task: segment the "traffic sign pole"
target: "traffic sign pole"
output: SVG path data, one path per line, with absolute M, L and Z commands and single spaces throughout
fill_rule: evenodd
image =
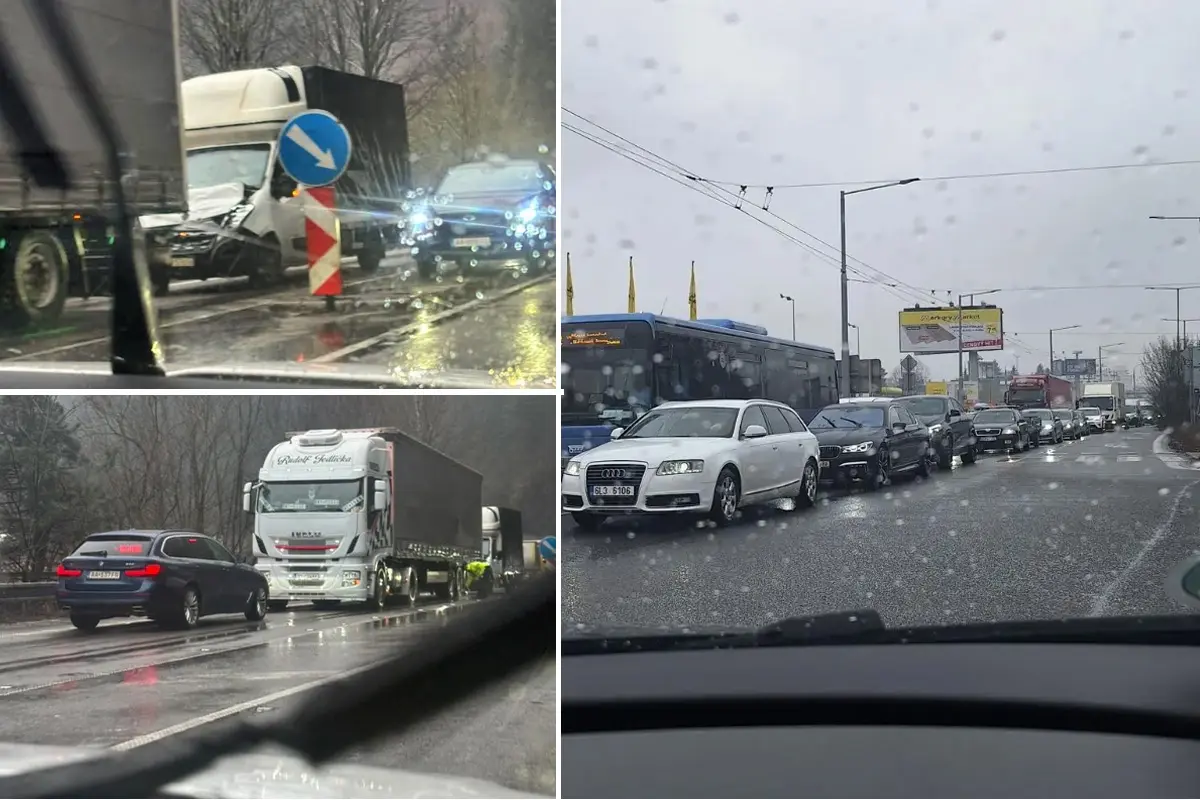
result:
M 280 165 L 302 188 L 311 295 L 326 297 L 327 305 L 332 306 L 334 298 L 342 294 L 340 231 L 340 222 L 336 212 L 335 191 L 332 185 L 344 174 L 349 163 L 352 149 L 349 133 L 333 114 L 323 111 L 311 110 L 299 113 L 288 121 L 281 130 L 277 146 Z
M 305 213 L 305 228 L 309 269 L 310 295 L 315 296 L 324 296 L 330 304 L 333 298 L 341 295 L 343 290 L 341 269 L 340 223 L 335 211 L 335 192 L 333 187 L 305 187 L 302 191 Z

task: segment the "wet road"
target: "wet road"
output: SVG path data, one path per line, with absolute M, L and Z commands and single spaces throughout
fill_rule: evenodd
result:
M 770 509 L 726 530 L 685 526 L 677 530 L 619 525 L 588 534 L 563 519 L 562 617 L 565 632 L 582 632 L 588 624 L 628 626 L 758 626 L 783 617 L 866 608 L 876 609 L 887 625 L 922 625 L 1001 620 L 1183 612 L 1167 598 L 1163 583 L 1170 567 L 1200 548 L 1200 472 L 1178 457 L 1154 454 L 1157 430 L 1144 428 L 1095 435 L 1081 442 L 1050 445 L 1015 456 L 987 456 L 926 481 L 899 480 L 883 493 L 826 493 L 817 508 L 793 514 Z
M 322 299 L 309 296 L 306 270 L 291 269 L 283 283 L 268 289 L 250 289 L 244 279 L 190 281 L 172 286 L 170 296 L 156 299 L 166 362 L 173 367 L 208 366 L 234 362 L 290 361 L 355 362 L 409 369 L 478 370 L 518 383 L 514 375 L 533 381 L 553 381 L 557 371 L 556 357 L 544 355 L 555 348 L 553 288 L 547 290 L 534 275 L 492 270 L 464 275 L 448 274 L 429 281 L 421 280 L 408 256 L 392 254 L 371 277 L 350 265 L 343 271 L 345 294 L 330 312 Z M 51 328 L 0 337 L 0 360 L 22 362 L 107 361 L 110 299 L 70 300 L 62 319 Z M 458 321 L 454 335 L 437 333 L 442 326 Z M 552 286 L 553 275 L 540 278 Z
M 194 632 L 166 632 L 147 622 L 106 621 L 94 635 L 83 635 L 59 622 L 0 627 L 0 699 L 7 712 L 0 716 L 0 741 L 71 746 L 87 745 L 128 749 L 246 715 L 264 719 L 306 701 L 306 692 L 353 669 L 398 653 L 463 609 L 464 605 L 429 602 L 417 608 L 375 614 L 354 611 L 324 612 L 302 609 L 269 615 L 265 623 L 249 623 L 237 616 L 205 618 Z M 356 749 L 341 759 L 387 768 L 475 777 L 529 792 L 555 793 L 555 671 L 552 664 L 489 690 L 469 709 L 455 708 L 412 731 Z

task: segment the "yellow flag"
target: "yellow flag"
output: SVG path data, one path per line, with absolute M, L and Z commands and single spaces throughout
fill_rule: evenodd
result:
M 571 269 L 570 254 L 567 252 L 566 261 L 566 316 L 573 316 L 574 312 L 573 304 L 574 298 L 573 278 Z
M 636 313 L 636 292 L 633 267 L 633 259 L 632 255 L 629 259 L 628 299 L 628 313 Z
M 689 319 L 693 321 L 697 320 L 697 296 L 695 270 L 694 261 L 692 261 L 690 286 L 688 299 L 689 305 Z

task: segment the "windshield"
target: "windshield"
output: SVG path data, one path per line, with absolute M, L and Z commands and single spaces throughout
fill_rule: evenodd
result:
M 297 482 L 271 482 L 262 484 L 258 496 L 258 508 L 261 513 L 304 512 L 345 512 L 354 510 L 363 503 L 363 480 L 347 481 Z
M 562 425 L 588 425 L 609 424 L 625 427 L 652 406 L 656 397 L 652 385 L 654 359 L 650 352 L 654 344 L 649 327 L 644 323 L 590 323 L 563 325 L 560 378 L 562 385 Z
M 1056 409 L 1053 413 L 1056 419 L 1068 421 L 1072 421 L 1075 413 L 1071 410 L 1060 410 Z
M 809 427 L 813 429 L 836 429 L 881 428 L 885 426 L 885 412 L 882 407 L 866 406 L 839 405 L 824 408 L 814 417 Z
M 1045 402 L 1046 398 L 1044 389 L 1014 389 L 1009 391 L 1009 403 L 1016 405 L 1027 405 L 1031 403 Z
M 621 435 L 621 439 L 640 438 L 730 438 L 734 433 L 738 412 L 737 408 L 689 407 L 676 408 L 659 408 L 642 417 Z
M 189 189 L 199 189 L 213 187 L 233 182 L 243 184 L 248 190 L 256 190 L 262 186 L 268 167 L 271 148 L 270 144 L 254 144 L 189 150 L 186 159 L 186 171 Z
M 1000 409 L 982 410 L 976 414 L 974 421 L 976 425 L 999 424 L 1005 424 L 1015 422 L 1017 418 L 1016 412 Z
M 1055 416 L 1049 409 L 1032 409 L 1024 411 L 1024 414 L 1029 417 L 1038 419 L 1047 422 L 1052 422 Z
M 1110 396 L 1089 396 L 1088 399 L 1098 408 L 1103 411 L 1111 411 L 1114 407 L 1114 399 Z
M 1097 407 L 1092 406 L 1088 407 L 1081 407 L 1078 411 L 1084 416 L 1099 416 L 1101 413 L 1101 409 Z
M 517 163 L 505 165 L 476 164 L 459 166 L 450 170 L 435 190 L 437 196 L 467 195 L 489 193 L 535 193 L 551 187 L 547 184 L 554 178 L 535 164 Z
M 373 741 L 365 740 L 361 716 L 336 704 L 360 695 L 337 691 L 336 679 L 364 686 L 359 670 L 419 651 L 426 664 L 445 640 L 463 636 L 466 659 L 478 658 L 479 621 L 554 570 L 558 517 L 557 398 L 550 394 L 243 393 L 207 395 L 110 394 L 0 395 L 0 461 L 5 479 L 0 513 L 0 693 L 10 708 L 33 703 L 46 714 L 32 727 L 23 715 L 0 714 L 0 743 L 28 747 L 20 762 L 4 762 L 0 783 L 29 767 L 48 743 L 56 772 L 65 768 L 60 754 L 107 757 L 133 741 L 150 764 L 179 763 L 193 733 L 204 727 L 204 749 L 233 742 L 240 757 L 208 776 L 207 788 L 191 792 L 135 790 L 120 796 L 228 797 L 248 794 L 228 787 L 253 774 L 253 797 L 555 796 L 557 765 L 555 643 L 550 635 L 541 643 L 549 657 L 477 687 L 467 710 L 457 705 L 402 732 L 385 723 Z M 337 740 L 351 749 L 320 765 L 209 726 L 231 708 L 260 709 L 255 728 L 285 722 L 294 709 L 327 709 L 325 720 L 295 725 L 292 734 L 309 741 Z M 99 766 L 87 765 L 79 789 L 48 788 L 0 795 L 85 797 Z M 165 559 L 150 547 L 163 532 L 195 533 L 198 547 L 169 548 Z M 125 722 L 104 732 L 79 722 L 82 707 L 122 716 Z M 481 518 L 498 521 L 497 547 L 484 558 Z M 430 735 L 446 736 L 455 753 L 427 749 Z M 407 673 L 411 664 L 395 664 L 393 674 Z M 470 618 L 465 637 L 456 625 Z M 467 564 L 490 568 L 469 574 Z
M 928 398 L 910 398 L 902 401 L 914 415 L 923 417 L 942 416 L 946 414 L 948 401 L 938 398 L 930 397 Z
M 317 3 L 114 0 L 105 3 L 62 3 L 65 26 L 87 39 L 74 53 L 97 86 L 75 87 L 33 15 L 10 13 L 5 39 L 24 42 L 11 52 L 13 79 L 20 82 L 38 128 L 5 137 L 0 186 L 16 187 L 3 205 L 5 253 L 24 248 L 37 267 L 13 271 L 19 281 L 0 296 L 0 367 L 82 374 L 122 372 L 335 389 L 557 389 L 557 16 L 552 0 L 339 1 L 337 14 L 313 15 Z M 430 196 L 439 191 L 468 198 L 430 213 Z M 116 130 L 90 119 L 98 105 Z M 33 175 L 54 185 L 24 187 Z

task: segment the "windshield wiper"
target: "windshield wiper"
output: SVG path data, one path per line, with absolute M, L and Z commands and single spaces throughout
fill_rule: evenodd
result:
M 112 333 L 110 363 L 113 374 L 146 375 L 165 375 L 154 354 L 160 351 L 154 314 L 139 287 L 150 285 L 144 254 L 133 242 L 134 225 L 128 209 L 122 178 L 120 138 L 113 120 L 101 99 L 93 77 L 94 71 L 82 61 L 80 39 L 64 19 L 59 0 L 26 0 L 27 10 L 40 26 L 62 66 L 66 76 L 102 141 L 113 194 L 116 218 L 111 274 L 112 288 Z M 50 143 L 36 117 L 19 70 L 5 58 L 0 63 L 0 113 L 23 151 L 22 160 L 38 183 L 49 188 L 69 189 L 71 176 L 67 173 L 60 155 Z
M 861 644 L 884 640 L 888 630 L 875 610 L 865 609 L 801 617 L 786 618 L 752 630 L 739 629 L 680 633 L 645 633 L 638 631 L 597 629 L 585 637 L 564 638 L 562 642 L 562 656 L 644 651 L 739 648 L 848 643 Z
M 316 765 L 331 759 L 354 746 L 384 734 L 395 735 L 531 665 L 556 655 L 556 581 L 554 572 L 547 572 L 506 591 L 505 597 L 463 610 L 464 617 L 434 629 L 417 644 L 405 644 L 402 655 L 369 667 L 316 691 L 298 710 L 273 723 L 257 724 L 238 720 L 217 730 L 188 737 L 170 738 L 132 750 L 64 766 L 55 766 L 0 779 L 0 797 L 55 798 L 122 798 L 159 796 L 160 788 L 206 768 L 223 757 L 267 744 L 279 744 L 294 750 Z

